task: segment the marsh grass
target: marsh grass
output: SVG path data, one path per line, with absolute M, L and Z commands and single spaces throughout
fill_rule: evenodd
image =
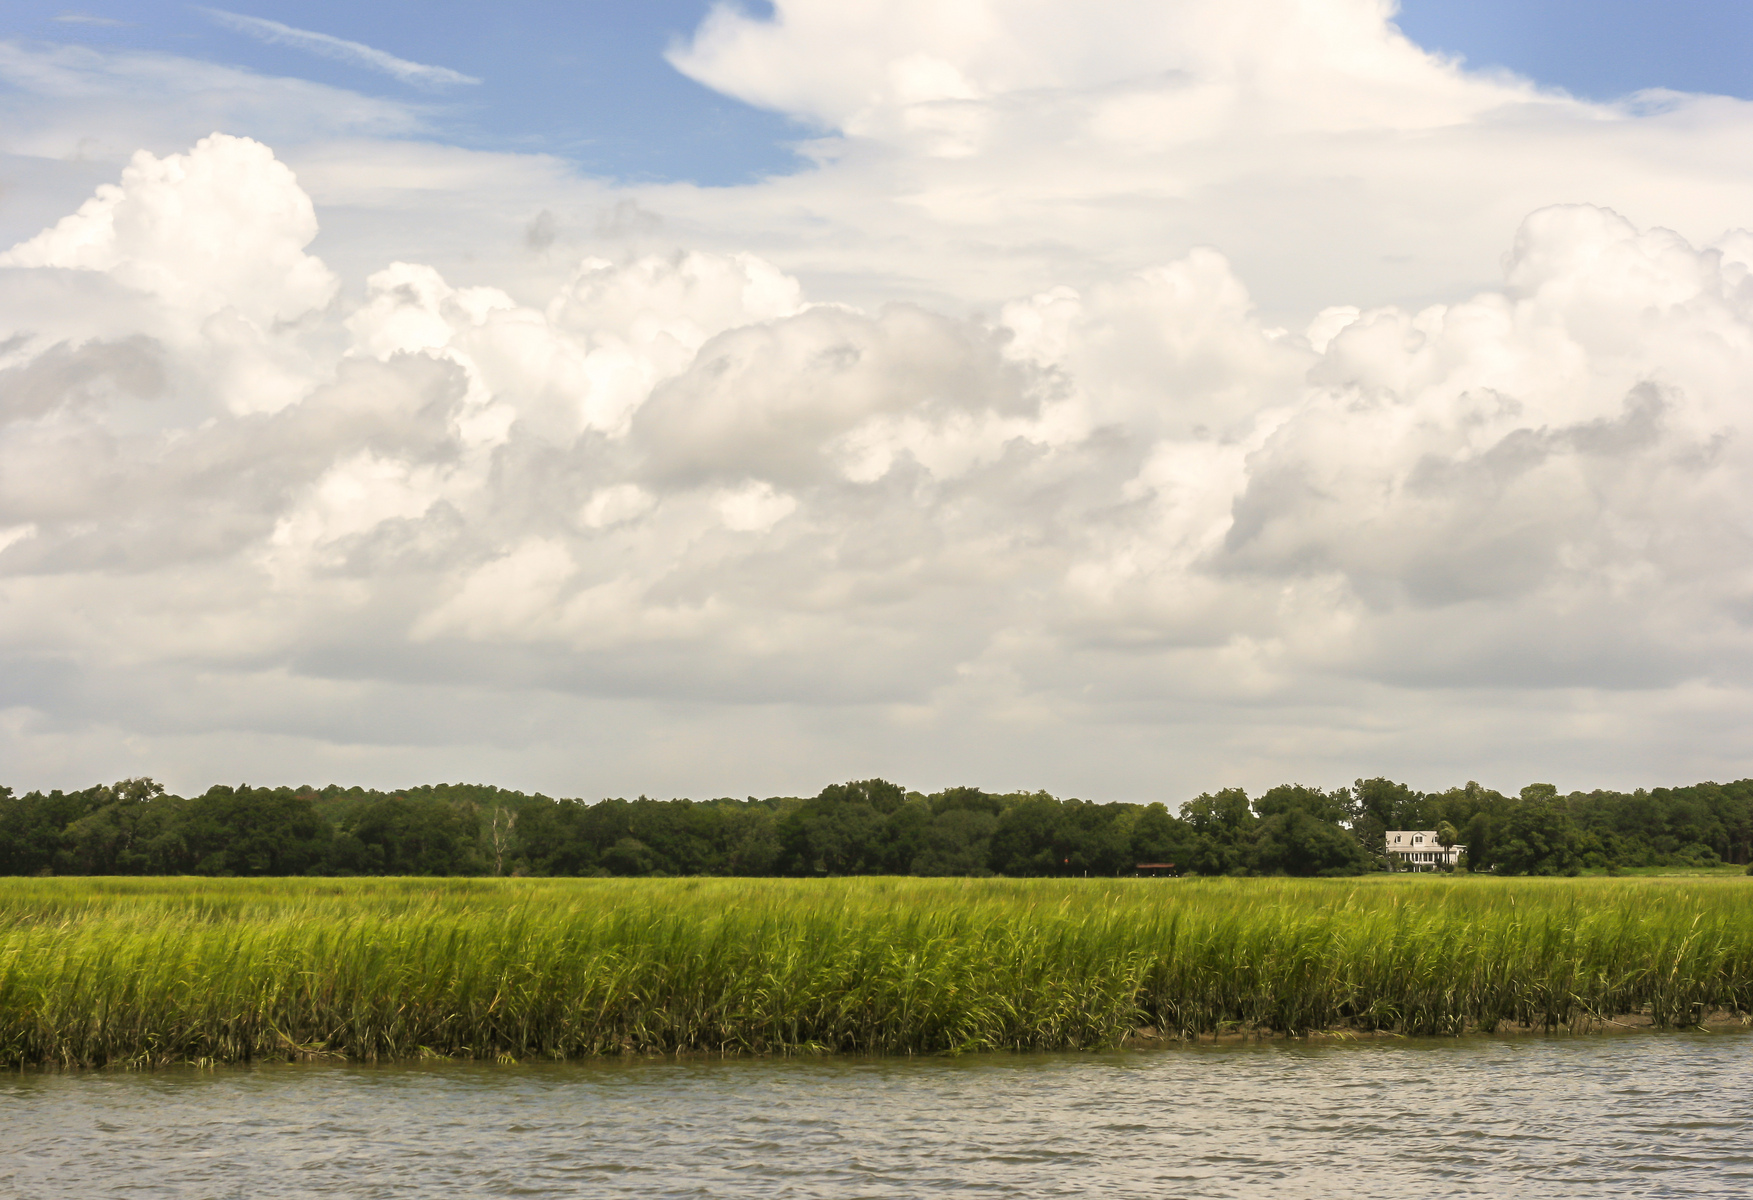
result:
M 1293 1033 L 1340 1028 L 1440 1035 L 1513 1026 L 1574 1029 L 1636 1012 L 1669 1027 L 1696 1023 L 1712 1011 L 1753 1011 L 1753 880 L 1398 878 L 1355 880 L 459 880 L 19 879 L 0 881 L 0 1064 L 143 1065 L 336 1055 L 367 1059 L 438 1055 L 498 1059 L 683 1051 L 918 1053 L 1111 1046 L 1142 1025 L 1175 1037 L 1245 1029 Z

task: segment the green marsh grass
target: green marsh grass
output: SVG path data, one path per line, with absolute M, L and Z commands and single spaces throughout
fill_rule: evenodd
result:
M 499 1059 L 663 1052 L 850 1052 L 884 1054 L 1108 1047 L 1144 1025 L 1173 1037 L 1237 1031 L 1381 1030 L 1450 1035 L 1505 1027 L 1580 1028 L 1635 1013 L 1668 1027 L 1753 1010 L 1753 879 L 1526 879 L 1397 877 L 1359 880 L 724 880 L 363 880 L 13 879 L 0 881 L 0 1063 L 7 1065 L 143 1065 L 336 1055 L 370 1059 L 439 1055 Z

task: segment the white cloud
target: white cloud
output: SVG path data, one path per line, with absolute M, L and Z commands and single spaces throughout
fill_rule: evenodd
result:
M 772 485 L 764 482 L 755 482 L 741 488 L 719 492 L 715 500 L 715 506 L 726 528 L 738 532 L 764 533 L 798 508 L 795 497 L 775 490 Z
M 612 485 L 593 492 L 581 511 L 580 518 L 585 525 L 597 529 L 614 526 L 644 516 L 655 504 L 655 497 L 637 484 L 624 483 Z
M 935 134 L 919 110 L 1033 94 L 1083 91 L 1093 96 L 1095 121 L 1119 120 L 1131 134 L 1141 118 L 1160 124 L 1159 136 L 1180 140 L 1209 134 L 1212 117 L 1306 129 L 1417 127 L 1466 119 L 1484 108 L 1531 95 L 1526 83 L 1474 81 L 1413 45 L 1386 21 L 1394 7 L 1382 0 L 1261 0 L 1239 5 L 1204 0 L 1168 5 L 1142 0 L 1105 0 L 1073 10 L 1048 0 L 961 0 L 956 3 L 777 0 L 770 21 L 726 5 L 716 7 L 688 44 L 673 47 L 669 60 L 685 73 L 749 102 L 809 117 L 829 128 L 904 137 Z M 1305 86 L 1314 79 L 1342 85 L 1314 94 Z M 1382 101 L 1391 96 L 1402 102 L 1386 113 Z M 1238 91 L 1253 101 L 1243 112 Z M 1186 114 L 1203 120 L 1171 122 Z
M 1514 77 L 1474 73 L 1412 44 L 1388 21 L 1393 6 L 1378 0 L 1097 0 L 1074 8 L 1037 0 L 964 0 L 874 5 L 826 0 L 779 0 L 769 21 L 722 5 L 670 60 L 698 81 L 821 128 L 821 168 L 750 190 L 735 214 L 743 237 L 797 250 L 769 256 L 804 279 L 857 277 L 860 301 L 888 297 L 993 305 L 1062 284 L 1081 289 L 1208 244 L 1224 251 L 1274 321 L 1301 324 L 1320 306 L 1430 300 L 1491 284 L 1504 233 L 1534 208 L 1589 201 L 1703 241 L 1746 221 L 1753 184 L 1734 156 L 1753 128 L 1753 104 L 1718 97 L 1646 96 L 1606 105 L 1583 102 Z M 666 196 L 659 209 L 702 221 L 724 196 Z
M 0 267 L 62 268 L 105 272 L 124 285 L 159 296 L 171 307 L 200 320 L 229 306 L 261 324 L 293 320 L 333 299 L 339 282 L 319 260 L 303 252 L 318 231 L 314 209 L 292 174 L 265 145 L 216 133 L 187 153 L 159 159 L 144 150 L 136 154 L 117 185 L 106 185 L 76 213 L 0 256 Z
M 296 79 L 266 77 L 240 69 L 163 53 L 104 49 L 89 46 L 31 44 L 0 40 L 0 79 L 10 86 L 0 97 L 5 135 L 0 150 L 10 157 L 7 182 L 13 190 L 33 176 L 66 179 L 67 166 L 93 162 L 121 164 L 142 148 L 164 154 L 181 150 L 218 128 L 241 132 L 280 145 L 354 137 L 395 138 L 425 131 L 427 118 L 419 107 Z M 90 181 L 75 173 L 66 185 L 78 188 L 64 197 L 69 206 L 90 190 Z M 10 230 L 12 212 L 0 214 Z
M 412 62 L 367 45 L 316 32 L 298 29 L 275 21 L 210 8 L 202 10 L 218 24 L 270 44 L 284 45 L 388 75 L 405 83 L 433 86 L 481 83 L 479 79 L 447 68 Z
M 4 553 L 6 549 L 17 543 L 35 536 L 37 531 L 33 524 L 25 524 L 0 528 L 0 554 Z
M 141 154 L 74 213 L 0 257 L 0 744 L 25 768 L 81 783 L 123 734 L 151 738 L 190 787 L 224 764 L 309 761 L 384 783 L 411 764 L 570 792 L 782 790 L 870 772 L 1173 800 L 1190 788 L 1388 771 L 1433 786 L 1469 777 L 1647 784 L 1744 770 L 1731 735 L 1753 712 L 1748 413 L 1753 407 L 1753 233 L 1721 233 L 1753 212 L 1753 179 L 1726 150 L 1748 127 L 1747 106 L 1680 98 L 1660 111 L 1585 105 L 1516 80 L 1472 76 L 1400 39 L 1373 1 L 1054 5 L 1020 1 L 889 6 L 786 0 L 770 25 L 722 10 L 676 60 L 701 80 L 837 130 L 818 169 L 740 189 L 615 188 L 566 178 L 550 163 L 345 138 L 301 144 L 298 176 L 261 142 L 214 135 L 181 154 Z M 543 211 L 555 235 L 538 256 L 524 234 Z

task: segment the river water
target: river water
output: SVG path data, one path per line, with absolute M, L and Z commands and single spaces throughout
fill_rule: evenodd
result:
M 1095 1055 L 979 1055 L 951 1059 L 657 1060 L 579 1064 L 277 1065 L 202 1071 L 10 1075 L 0 1082 L 0 1195 L 31 1198 L 528 1197 L 925 1197 L 941 1194 L 1042 1197 L 1735 1196 L 1753 1196 L 1753 1036 L 1738 1033 L 1653 1034 L 1193 1046 Z

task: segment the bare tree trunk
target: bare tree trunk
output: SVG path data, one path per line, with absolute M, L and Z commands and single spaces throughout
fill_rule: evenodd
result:
M 490 826 L 490 843 L 494 858 L 494 874 L 497 878 L 503 874 L 503 859 L 515 826 L 516 814 L 496 805 L 492 811 Z

